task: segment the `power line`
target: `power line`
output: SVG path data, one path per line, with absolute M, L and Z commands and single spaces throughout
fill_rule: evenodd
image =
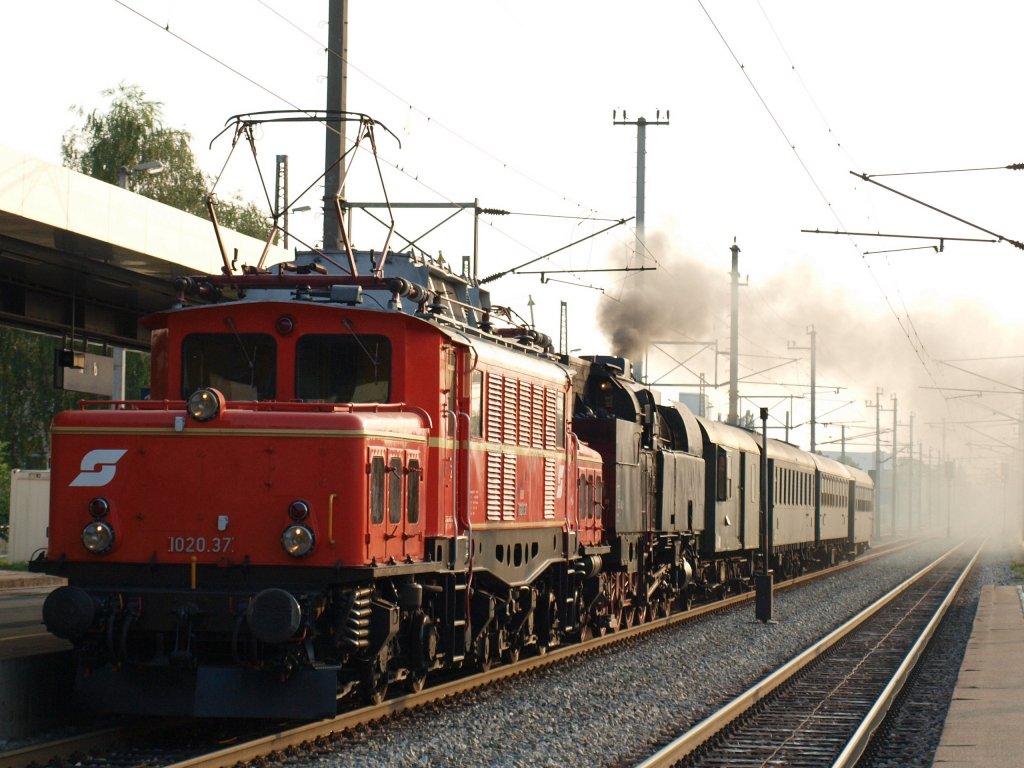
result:
M 886 173 L 882 174 L 869 174 L 871 178 L 898 176 L 923 175 L 972 172 L 996 170 L 1024 170 L 1024 163 L 1015 163 L 1004 166 L 952 169 Z
M 708 11 L 702 0 L 698 0 L 698 3 L 765 110 L 790 148 L 804 172 L 836 221 L 842 226 L 841 218 L 825 194 L 794 144 L 769 106 L 745 67 L 738 57 L 721 30 Z M 906 325 L 894 306 L 889 296 L 879 281 L 870 264 L 861 254 L 861 261 L 867 268 L 872 278 L 895 319 L 900 327 L 929 378 L 937 385 L 935 378 L 926 361 L 925 356 L 932 357 L 927 352 L 923 341 L 918 334 L 911 321 L 908 312 Z M 909 332 L 907 326 L 911 326 Z
M 327 54 L 345 60 L 349 68 L 357 72 L 383 91 L 408 107 L 410 111 L 420 114 L 429 121 L 479 153 L 540 188 L 580 208 L 592 211 L 596 210 L 579 202 L 571 200 L 568 196 L 552 188 L 497 156 L 451 128 L 443 122 L 415 106 L 399 94 L 373 77 L 365 71 L 343 57 L 341 53 L 324 46 L 316 37 L 304 30 L 266 2 L 266 0 L 257 0 L 258 3 L 283 20 L 299 32 L 323 48 Z

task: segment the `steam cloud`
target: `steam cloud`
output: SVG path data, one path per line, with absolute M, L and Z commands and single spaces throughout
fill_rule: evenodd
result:
M 689 259 L 673 251 L 664 235 L 655 233 L 647 238 L 648 247 L 659 257 L 658 269 L 642 273 L 624 282 L 622 293 L 599 305 L 598 326 L 611 342 L 613 355 L 639 359 L 650 342 L 661 339 L 703 339 L 710 331 L 723 301 L 728 302 L 728 285 L 721 272 L 695 259 Z

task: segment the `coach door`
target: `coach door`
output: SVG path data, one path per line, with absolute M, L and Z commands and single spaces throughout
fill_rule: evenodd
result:
M 366 541 L 366 557 L 379 563 L 390 559 L 403 560 L 407 557 L 421 558 L 423 553 L 423 534 L 421 489 L 422 473 L 421 455 L 419 451 L 396 449 L 371 448 L 369 452 L 369 502 L 368 515 L 369 531 Z
M 741 452 L 744 464 L 743 480 L 744 486 L 743 513 L 743 541 L 744 547 L 750 549 L 760 546 L 760 498 L 761 492 L 759 454 Z

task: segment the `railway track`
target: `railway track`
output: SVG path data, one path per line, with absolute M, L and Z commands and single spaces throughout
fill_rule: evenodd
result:
M 73 764 L 82 768 L 102 767 L 171 765 L 177 768 L 210 768 L 250 761 L 276 753 L 284 753 L 301 745 L 329 740 L 333 735 L 416 708 L 428 706 L 539 668 L 561 663 L 581 654 L 594 653 L 608 646 L 636 639 L 642 635 L 703 617 L 713 612 L 752 601 L 755 593 L 747 592 L 693 608 L 688 611 L 593 639 L 584 644 L 557 649 L 542 656 L 523 659 L 516 663 L 436 684 L 420 692 L 391 698 L 378 705 L 347 711 L 332 719 L 288 727 L 275 723 L 255 724 L 251 721 L 218 721 L 212 724 L 195 721 L 173 726 L 147 721 L 143 723 L 101 730 L 0 754 L 0 768 Z M 908 541 L 877 550 L 854 561 L 805 575 L 776 585 L 776 589 L 784 590 L 806 582 L 830 576 L 872 560 L 902 551 L 917 542 Z
M 636 768 L 656 768 L 664 766 L 763 766 L 767 765 L 854 766 L 862 756 L 910 674 L 981 552 L 961 544 L 910 578 L 783 667 L 749 688 L 746 692 L 642 762 Z

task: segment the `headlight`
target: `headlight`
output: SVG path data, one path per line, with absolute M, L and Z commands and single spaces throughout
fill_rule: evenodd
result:
M 195 420 L 203 422 L 213 419 L 224 409 L 225 399 L 222 393 L 211 387 L 198 390 L 191 395 L 187 403 L 187 409 L 189 413 Z
M 114 532 L 111 526 L 106 523 L 97 521 L 89 524 L 82 530 L 81 539 L 84 547 L 89 551 L 93 553 L 98 554 L 105 552 L 110 549 L 114 542 Z
M 308 503 L 302 500 L 296 500 L 291 503 L 288 510 L 289 517 L 295 522 L 300 522 L 306 519 L 309 515 L 309 507 Z
M 104 497 L 97 497 L 90 501 L 88 508 L 89 513 L 93 518 L 98 519 L 105 517 L 110 512 L 110 504 Z
M 293 557 L 302 557 L 308 554 L 312 549 L 315 542 L 315 538 L 311 529 L 301 525 L 292 525 L 285 529 L 281 537 L 281 544 L 286 553 Z

